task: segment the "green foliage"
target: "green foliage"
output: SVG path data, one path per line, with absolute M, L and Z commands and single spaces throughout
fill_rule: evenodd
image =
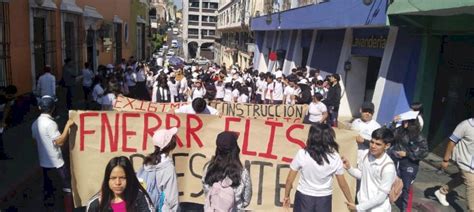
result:
M 151 38 L 152 49 L 153 47 L 153 52 L 161 48 L 165 42 L 164 39 L 164 35 L 156 34 L 154 34 L 152 40 Z

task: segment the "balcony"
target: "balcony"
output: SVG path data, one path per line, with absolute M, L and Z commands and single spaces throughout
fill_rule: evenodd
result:
M 188 25 L 193 26 L 198 26 L 199 24 L 199 22 L 197 21 L 190 21 L 189 20 Z
M 190 11 L 188 12 L 199 12 L 199 8 L 191 8 L 191 6 L 188 10 Z
M 204 26 L 212 27 L 216 27 L 216 23 L 208 22 L 202 22 L 201 25 Z

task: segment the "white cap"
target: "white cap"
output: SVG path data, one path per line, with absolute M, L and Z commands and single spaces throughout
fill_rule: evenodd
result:
M 308 83 L 307 79 L 302 79 L 297 83 L 300 84 L 307 84 Z

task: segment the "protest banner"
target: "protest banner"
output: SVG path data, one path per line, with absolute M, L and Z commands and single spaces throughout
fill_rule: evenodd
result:
M 178 180 L 180 202 L 190 202 L 203 204 L 204 200 L 201 179 L 204 166 L 211 158 L 215 151 L 215 141 L 218 133 L 226 130 L 240 133 L 238 142 L 241 149 L 241 160 L 245 168 L 249 170 L 251 176 L 253 194 L 249 210 L 261 211 L 273 209 L 282 209 L 282 203 L 286 178 L 289 170 L 289 164 L 299 149 L 305 147 L 306 139 L 310 125 L 286 123 L 274 121 L 233 117 L 187 114 L 158 113 L 129 111 L 70 111 L 70 116 L 74 121 L 77 127 L 73 128 L 70 137 L 70 150 L 72 182 L 75 207 L 86 205 L 88 200 L 99 191 L 106 165 L 112 157 L 123 155 L 129 157 L 132 161 L 136 171 L 141 167 L 145 156 L 154 150 L 151 139 L 154 131 L 162 128 L 179 127 L 177 146 L 172 155 L 175 163 Z M 335 129 L 340 149 L 340 154 L 346 156 L 355 164 L 356 156 L 356 145 L 354 141 L 355 134 L 350 131 Z M 333 211 L 347 211 L 344 196 L 336 184 L 333 195 Z M 353 195 L 355 191 L 355 179 L 346 175 L 349 184 Z M 292 201 L 294 199 L 295 188 L 292 192 Z M 294 188 L 298 185 L 295 181 Z
M 270 120 L 293 123 L 300 123 L 302 122 L 307 111 L 307 105 L 288 105 L 282 104 L 278 105 L 262 104 L 229 103 L 225 102 L 211 101 L 208 105 L 218 110 L 220 115 L 227 116 L 233 116 L 245 118 L 252 118 Z M 133 111 L 156 112 L 168 112 L 176 109 L 183 105 L 191 104 L 187 102 L 165 103 L 156 103 L 148 101 L 144 101 L 126 97 L 124 96 L 118 96 L 114 105 L 114 110 L 121 111 Z

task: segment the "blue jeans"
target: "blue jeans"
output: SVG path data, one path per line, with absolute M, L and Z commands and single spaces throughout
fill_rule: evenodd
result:
M 398 199 L 395 203 L 400 210 L 402 212 L 408 211 L 407 210 L 407 209 L 409 198 L 409 190 L 412 183 L 415 179 L 418 171 L 419 165 L 417 164 L 412 163 L 404 161 L 400 163 L 399 164 L 399 169 L 398 167 L 399 176 L 403 182 L 403 186 L 402 193 Z

